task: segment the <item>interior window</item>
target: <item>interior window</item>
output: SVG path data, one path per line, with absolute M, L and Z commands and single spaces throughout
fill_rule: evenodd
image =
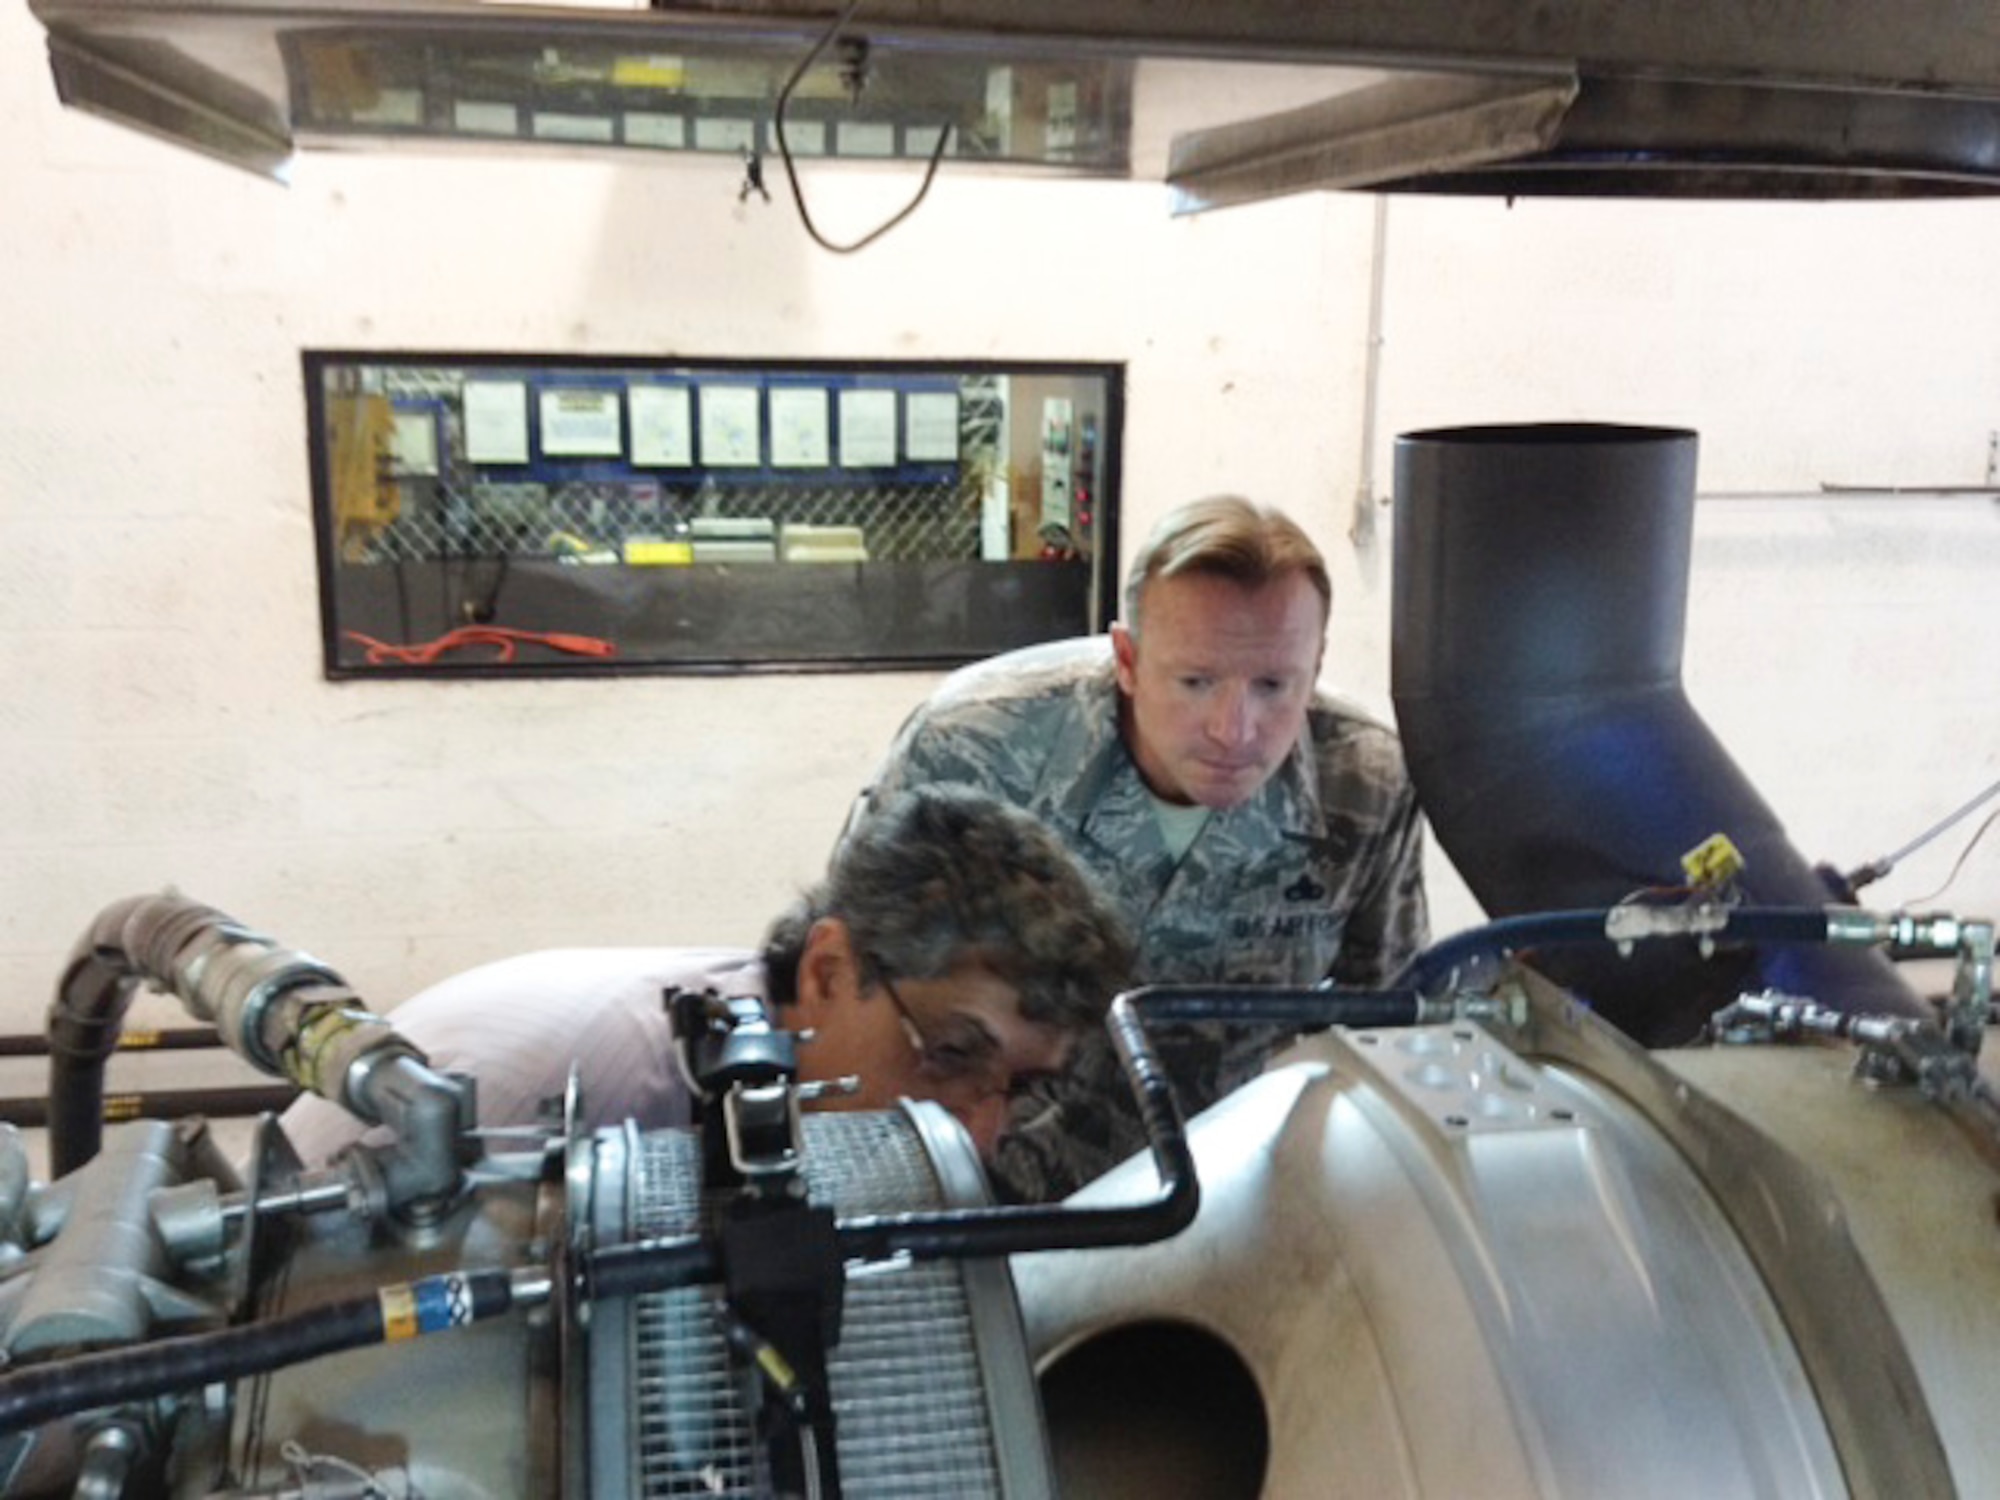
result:
M 304 355 L 328 676 L 936 667 L 1105 627 L 1114 611 L 1118 458 L 1123 374 L 1121 366 L 670 362 L 310 351 Z

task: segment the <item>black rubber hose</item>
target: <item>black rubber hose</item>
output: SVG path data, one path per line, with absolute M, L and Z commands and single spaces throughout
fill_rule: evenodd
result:
M 1052 1205 L 1016 1205 L 924 1215 L 881 1215 L 840 1224 L 842 1248 L 870 1260 L 905 1255 L 917 1260 L 1016 1254 L 1025 1251 L 1144 1244 L 1170 1237 L 1191 1223 L 1200 1205 L 1199 1186 L 1180 1111 L 1169 1082 L 1145 1034 L 1143 1014 L 1151 1005 L 1143 988 L 1115 998 L 1106 1021 L 1113 1044 L 1133 1092 L 1160 1184 L 1159 1194 L 1148 1202 L 1099 1208 Z
M 462 1290 L 460 1322 L 479 1321 L 507 1310 L 512 1304 L 511 1281 L 506 1271 L 485 1271 L 433 1277 L 256 1324 L 180 1337 L 33 1366 L 0 1377 L 0 1432 L 16 1431 L 68 1415 L 259 1374 L 350 1349 L 385 1342 L 390 1335 L 383 1311 L 385 1302 L 405 1292 L 428 1307 L 440 1300 L 429 1294 L 449 1281 Z M 398 1327 L 399 1338 L 441 1330 L 441 1325 Z
M 101 912 L 77 944 L 58 984 L 46 1022 L 50 1063 L 47 1119 L 51 1176 L 64 1176 L 93 1158 L 101 1145 L 103 1083 L 106 1060 L 116 1049 L 118 1034 L 139 978 L 139 970 L 126 949 L 123 936 L 127 920 L 148 897 L 120 901 Z
M 1471 965 L 1532 949 L 1594 945 L 1608 948 L 1616 945 L 1606 932 L 1611 909 L 1586 909 L 1510 917 L 1467 930 L 1435 943 L 1412 959 L 1391 982 L 1393 988 L 1429 995 L 1453 983 L 1455 974 Z M 1708 936 L 1734 941 L 1788 945 L 1825 944 L 1831 932 L 1825 909 L 1809 907 L 1744 907 L 1727 909 L 1725 925 Z M 1653 942 L 1674 938 L 1692 944 L 1696 937 L 1680 931 L 1641 935 L 1636 941 Z
M 586 1255 L 578 1277 L 578 1295 L 585 1301 L 645 1294 L 700 1283 L 719 1281 L 722 1273 L 719 1256 L 711 1244 L 697 1236 L 664 1240 L 638 1240 L 597 1249 Z
M 103 909 L 79 940 L 60 979 L 48 1015 L 49 1078 L 48 1141 L 51 1176 L 62 1177 L 95 1157 L 101 1145 L 104 1081 L 107 1060 L 117 1049 L 124 1018 L 140 979 L 151 977 L 165 984 L 178 949 L 209 923 L 222 919 L 214 910 L 175 896 L 144 896 L 125 899 Z
M 1398 986 L 1370 992 L 1330 988 L 1282 989 L 1251 985 L 1227 986 L 1160 985 L 1134 991 L 1134 997 L 1148 1022 L 1181 1023 L 1221 1022 L 1285 1027 L 1304 1032 L 1336 1025 L 1357 1029 L 1408 1026 L 1419 1020 L 1416 992 Z

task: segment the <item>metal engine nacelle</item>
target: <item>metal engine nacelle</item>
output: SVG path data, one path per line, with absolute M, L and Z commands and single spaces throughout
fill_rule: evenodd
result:
M 1014 1265 L 1051 1428 L 1060 1493 L 1102 1500 L 1459 1497 L 1985 1496 L 2000 1493 L 2000 1437 L 1990 1416 L 2000 1337 L 2000 1181 L 1990 1086 L 1961 1073 L 1958 1092 L 1876 1079 L 1869 1053 L 1829 1039 L 1780 1046 L 1768 1026 L 1731 1044 L 1645 1052 L 1533 972 L 1518 969 L 1495 983 L 1520 997 L 1515 1017 L 1395 1030 L 1338 1030 L 1308 1039 L 1188 1129 L 1205 1202 L 1191 1229 L 1148 1248 L 1017 1257 Z M 1076 1202 L 1111 1203 L 1144 1189 L 1143 1164 L 1130 1163 L 1082 1191 Z M 1736 1010 L 1783 1025 L 1812 1008 L 1769 997 Z

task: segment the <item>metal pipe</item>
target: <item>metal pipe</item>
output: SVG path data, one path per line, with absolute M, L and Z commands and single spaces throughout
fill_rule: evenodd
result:
M 145 1449 L 135 1428 L 127 1423 L 110 1423 L 96 1430 L 87 1441 L 71 1500 L 119 1500 L 128 1494 L 127 1485 Z
M 139 1119 L 176 1119 L 198 1116 L 209 1118 L 240 1118 L 282 1110 L 299 1096 L 299 1090 L 289 1085 L 247 1085 L 243 1086 L 114 1093 L 102 1097 L 100 1120 L 107 1123 Z M 53 1099 L 29 1096 L 0 1098 L 0 1122 L 24 1128 L 41 1128 L 52 1124 Z
M 138 1052 L 221 1049 L 224 1044 L 211 1027 L 121 1030 L 113 1044 L 118 1052 Z M 0 1034 L 0 1058 L 43 1057 L 49 1055 L 50 1043 L 46 1034 Z

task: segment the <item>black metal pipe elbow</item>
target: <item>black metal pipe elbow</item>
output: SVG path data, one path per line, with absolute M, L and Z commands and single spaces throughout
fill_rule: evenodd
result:
M 1744 905 L 1823 906 L 1833 894 L 1691 705 L 1680 684 L 1694 521 L 1696 434 L 1683 430 L 1583 424 L 1453 428 L 1403 435 L 1396 446 L 1391 693 L 1411 777 L 1435 838 L 1492 917 L 1608 907 L 1643 889 L 1685 885 L 1682 856 L 1720 832 L 1744 855 L 1737 893 Z M 1608 950 L 1574 949 L 1536 958 L 1536 967 L 1592 1003 L 1605 1018 L 1648 1046 L 1687 1042 L 1711 1013 L 1746 988 L 1781 988 L 1844 1009 L 1920 1015 L 1922 1003 L 1881 955 L 1864 950 L 1748 945 L 1711 961 L 1658 944 L 1629 961 Z

